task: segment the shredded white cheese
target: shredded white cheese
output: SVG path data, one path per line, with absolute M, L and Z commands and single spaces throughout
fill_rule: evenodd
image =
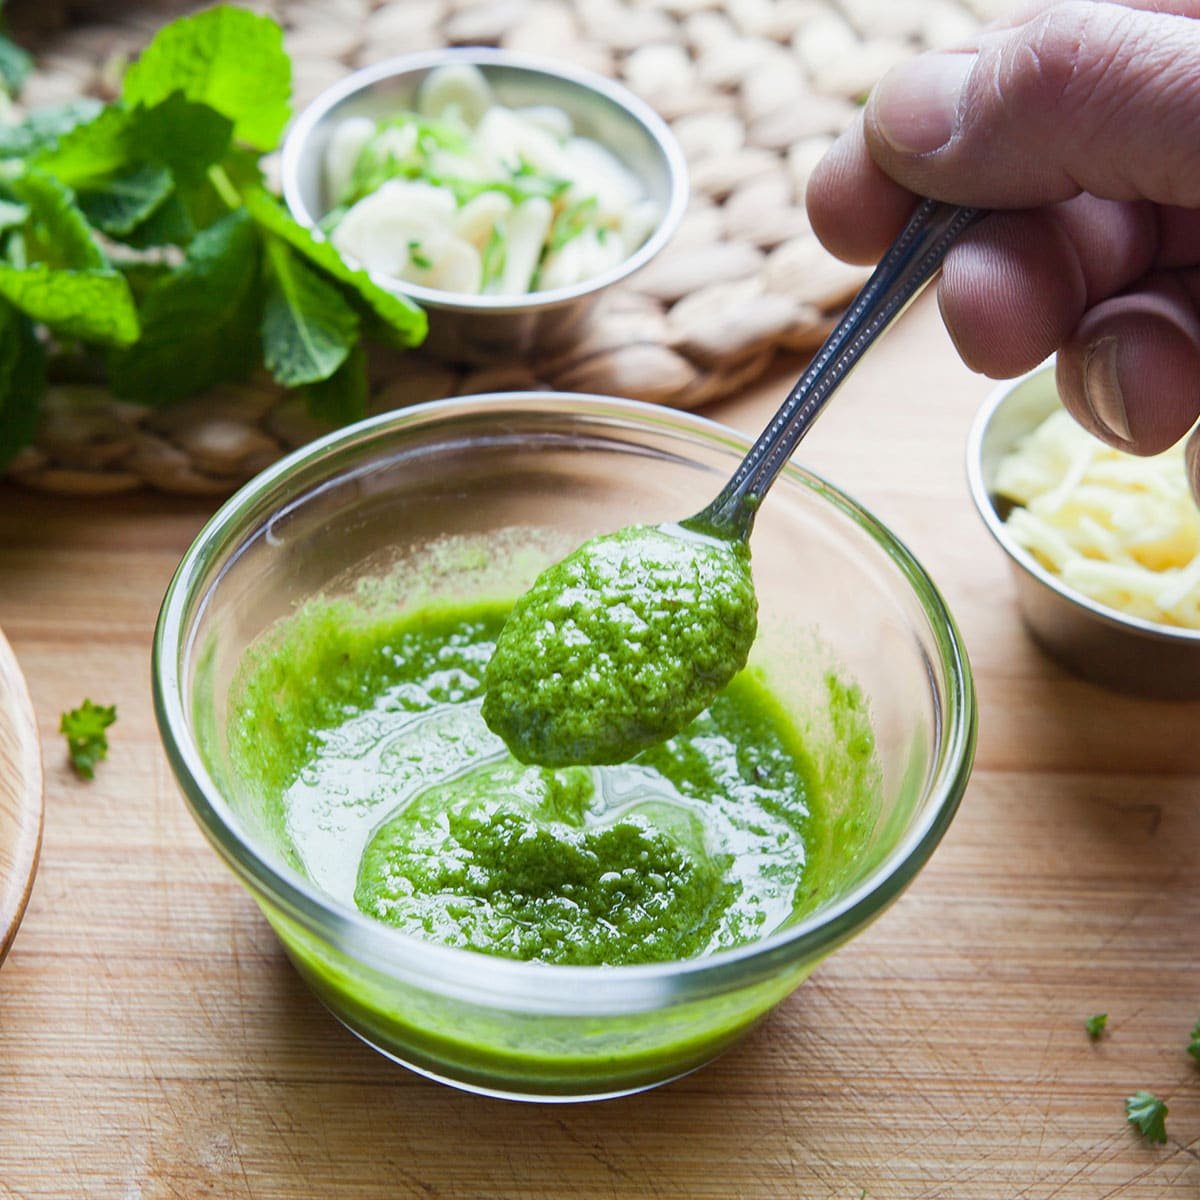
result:
M 1200 628 L 1200 512 L 1190 492 L 1182 444 L 1156 457 L 1138 458 L 1109 448 L 1082 429 L 1065 411 L 1058 410 L 1028 435 L 998 464 L 993 489 L 996 494 L 1018 504 L 1005 523 L 1011 538 L 1073 589 L 1099 603 L 1145 620 L 1175 627 Z

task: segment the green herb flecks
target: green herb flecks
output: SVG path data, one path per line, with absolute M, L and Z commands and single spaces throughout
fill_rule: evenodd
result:
M 349 183 L 338 203 L 348 206 L 370 194 L 392 179 L 424 179 L 432 171 L 431 158 L 440 151 L 462 155 L 470 150 L 466 133 L 449 122 L 403 113 L 381 121 L 358 155 Z
M 61 715 L 60 732 L 66 737 L 68 752 L 72 766 L 80 777 L 89 780 L 93 779 L 96 765 L 107 757 L 108 743 L 106 731 L 117 719 L 117 707 L 96 705 L 89 699 L 85 699 L 82 705 Z
M 1200 1020 L 1198 1020 L 1191 1032 L 1187 1052 L 1193 1058 L 1200 1062 Z
M 421 242 L 416 239 L 408 241 L 408 257 L 410 262 L 419 269 L 426 270 L 432 269 L 433 263 L 429 257 L 421 251 Z
M 348 184 L 338 201 L 339 207 L 347 208 L 393 179 L 417 181 L 449 190 L 459 207 L 485 193 L 494 192 L 505 196 L 516 205 L 536 196 L 555 202 L 570 188 L 570 181 L 541 172 L 524 160 L 506 168 L 505 173 L 489 179 L 466 178 L 438 166 L 434 159 L 436 154 L 465 155 L 471 150 L 465 131 L 452 123 L 407 113 L 381 122 L 358 156 Z M 406 130 L 416 131 L 405 137 Z
M 481 256 L 481 290 L 486 293 L 503 275 L 507 259 L 507 237 L 501 223 L 497 223 L 492 229 Z
M 1087 1019 L 1085 1026 L 1088 1036 L 1093 1040 L 1099 1039 L 1105 1031 L 1108 1018 L 1108 1013 L 1097 1013 Z
M 596 197 L 589 197 L 563 209 L 556 217 L 547 240 L 546 253 L 550 255 L 558 251 L 564 246 L 583 234 L 588 228 L 593 226 L 598 205 Z

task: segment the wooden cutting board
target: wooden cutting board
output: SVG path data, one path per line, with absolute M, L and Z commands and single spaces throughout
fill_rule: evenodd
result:
M 1006 567 L 970 507 L 962 467 L 963 435 L 988 384 L 959 365 L 927 300 L 867 359 L 803 449 L 802 458 L 863 499 L 907 540 L 945 591 L 972 652 L 982 711 L 977 770 L 953 829 L 911 890 L 864 935 L 834 956 L 747 1041 L 698 1074 L 656 1092 L 593 1106 L 533 1107 L 474 1098 L 422 1080 L 361 1047 L 306 993 L 263 920 L 191 823 L 160 751 L 149 696 L 149 645 L 158 602 L 176 561 L 208 512 L 202 504 L 152 497 L 82 504 L 0 488 L 0 616 L 29 680 L 45 749 L 48 806 L 42 868 L 24 925 L 0 977 L 0 1199 L 57 1200 L 80 1197 L 451 1198 L 772 1197 L 817 1200 L 1197 1197 L 1200 1193 L 1200 1067 L 1184 1051 L 1200 1006 L 1200 705 L 1134 701 L 1070 679 L 1036 652 L 1018 623 Z M 119 706 L 110 755 L 90 785 L 71 776 L 57 731 L 59 713 L 85 697 Z M 1147 1146 L 1125 1124 L 1123 1098 L 1146 1086 L 1170 1101 L 1167 1146 Z M 771 412 L 796 366 L 783 363 L 772 383 L 713 414 L 748 431 Z M 1109 1034 L 1092 1045 L 1083 1024 L 1097 1010 L 1110 1013 Z

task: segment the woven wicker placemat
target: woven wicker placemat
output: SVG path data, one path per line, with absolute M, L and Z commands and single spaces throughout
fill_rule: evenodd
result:
M 471 370 L 448 366 L 420 353 L 373 355 L 372 412 L 455 394 L 536 387 L 615 394 L 691 409 L 728 395 L 763 373 L 777 349 L 808 351 L 818 346 L 840 307 L 860 287 L 866 272 L 834 260 L 815 240 L 803 209 L 808 174 L 880 74 L 922 48 L 949 45 L 965 38 L 1009 0 L 561 0 L 273 0 L 247 5 L 280 19 L 293 60 L 298 109 L 350 69 L 396 55 L 452 44 L 491 44 L 557 59 L 617 77 L 669 120 L 688 158 L 693 200 L 675 239 L 649 266 L 606 296 L 577 345 L 553 359 Z M 172 492 L 224 494 L 289 449 L 324 431 L 295 396 L 286 396 L 268 380 L 255 378 L 167 408 L 148 408 L 115 400 L 97 388 L 53 387 L 36 442 L 13 461 L 8 474 L 23 485 L 72 494 L 107 494 L 149 486 Z M 33 11 L 38 68 L 22 95 L 25 106 L 61 102 L 80 93 L 111 97 L 126 64 L 165 21 L 200 6 L 190 3 L 44 2 Z

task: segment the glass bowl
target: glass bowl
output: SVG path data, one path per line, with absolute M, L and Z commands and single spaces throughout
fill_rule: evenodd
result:
M 245 649 L 308 598 L 361 595 L 360 581 L 384 576 L 399 583 L 401 602 L 519 595 L 540 569 L 591 535 L 633 522 L 677 519 L 699 509 L 719 488 L 749 444 L 744 437 L 699 417 L 623 400 L 540 392 L 442 400 L 372 419 L 325 437 L 281 461 L 248 484 L 213 517 L 186 554 L 166 594 L 155 639 L 154 688 L 159 727 L 173 768 L 199 826 L 261 907 L 300 974 L 339 1019 L 374 1048 L 415 1070 L 458 1087 L 506 1097 L 554 1100 L 610 1097 L 667 1082 L 715 1057 L 798 985 L 824 957 L 876 918 L 915 876 L 949 826 L 967 782 L 974 748 L 976 700 L 960 634 L 936 588 L 903 544 L 853 501 L 808 471 L 789 465 L 758 517 L 752 542 L 761 628 L 751 660 L 805 738 L 827 799 L 828 885 L 819 902 L 761 941 L 706 957 L 651 965 L 578 967 L 519 962 L 416 940 L 334 901 L 288 864 L 253 796 L 230 773 L 223 736 L 230 685 Z M 860 697 L 870 735 L 830 704 L 834 693 Z M 410 577 L 420 596 L 403 594 Z

